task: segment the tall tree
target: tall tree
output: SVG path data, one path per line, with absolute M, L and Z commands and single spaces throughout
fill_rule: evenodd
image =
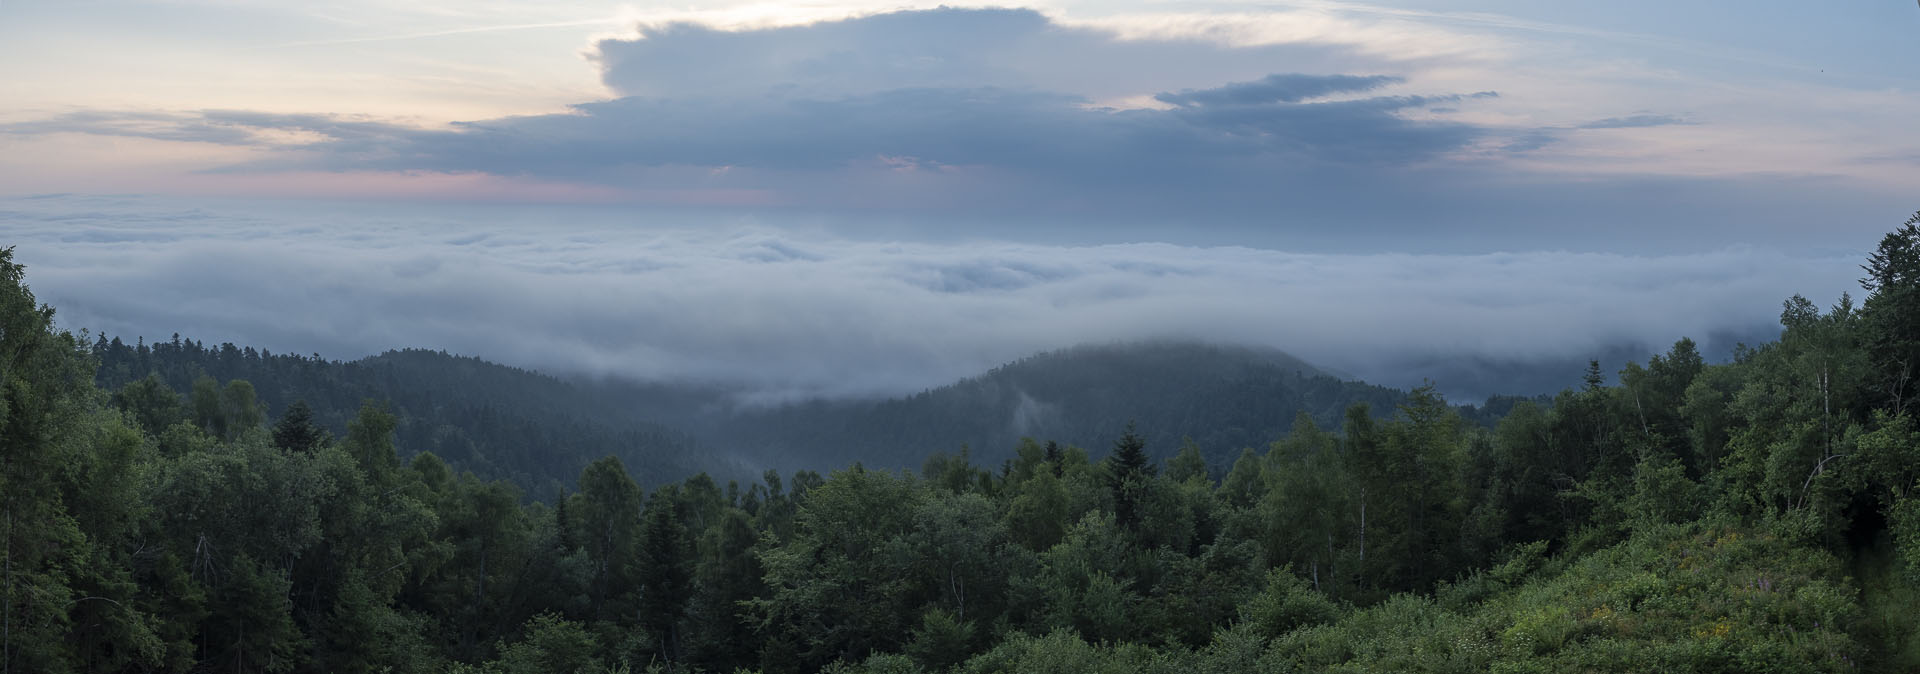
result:
M 64 502 L 63 495 L 74 492 L 76 474 L 93 462 L 86 425 L 99 403 L 99 391 L 90 385 L 93 367 L 81 339 L 53 327 L 54 309 L 39 304 L 24 283 L 24 267 L 12 261 L 13 249 L 0 249 L 0 672 L 66 672 L 85 665 L 67 638 L 78 608 L 82 618 L 95 609 L 84 590 L 95 543 Z
M 643 514 L 641 527 L 642 545 L 638 560 L 638 578 L 640 586 L 639 615 L 641 624 L 652 637 L 655 652 L 668 662 L 679 662 L 685 653 L 682 624 L 692 592 L 693 571 L 692 542 L 684 521 L 689 509 L 679 487 L 671 485 L 651 495 Z
M 221 392 L 221 402 L 222 415 L 226 421 L 228 438 L 236 437 L 247 431 L 260 427 L 265 421 L 265 412 L 257 399 L 255 389 L 251 383 L 242 379 L 233 379 L 228 382 Z
M 184 418 L 184 409 L 179 395 L 175 392 L 156 374 L 150 374 L 146 377 L 129 383 L 111 397 L 115 406 L 131 415 L 140 428 L 148 434 L 157 435 L 169 426 Z
M 1870 294 L 1862 307 L 1868 329 L 1868 349 L 1886 406 L 1898 415 L 1913 401 L 1920 376 L 1920 212 L 1916 212 L 1899 228 L 1885 236 L 1863 267 L 1868 275 L 1859 281 Z
M 754 653 L 740 645 L 753 642 L 753 630 L 742 610 L 742 602 L 763 594 L 762 571 L 754 551 L 759 539 L 746 512 L 730 508 L 722 514 L 719 522 L 705 532 L 698 543 L 699 559 L 696 569 L 695 593 L 689 611 L 696 628 L 688 646 L 689 654 L 695 665 L 714 671 L 732 671 L 753 665 Z
M 296 400 L 286 411 L 274 427 L 272 435 L 274 446 L 293 452 L 312 453 L 329 442 L 329 433 L 315 422 L 312 409 L 304 400 Z
M 1207 464 L 1198 446 L 1191 438 L 1186 438 L 1176 455 L 1168 461 L 1168 478 L 1175 482 L 1185 482 L 1192 479 L 1205 479 L 1209 477 Z
M 215 438 L 227 438 L 228 424 L 217 381 L 210 376 L 202 375 L 193 381 L 189 396 L 194 423 Z
M 582 473 L 569 513 L 575 530 L 574 535 L 593 565 L 591 596 L 596 619 L 623 614 L 637 588 L 632 567 L 639 551 L 640 519 L 643 506 L 642 491 L 629 475 L 619 459 L 609 456 L 590 464 Z
M 1145 452 L 1145 440 L 1136 433 L 1134 423 L 1130 422 L 1122 436 L 1115 442 L 1113 451 L 1106 461 L 1109 485 L 1113 495 L 1116 521 L 1122 528 L 1130 530 L 1137 528 L 1140 522 L 1140 504 L 1157 470 Z

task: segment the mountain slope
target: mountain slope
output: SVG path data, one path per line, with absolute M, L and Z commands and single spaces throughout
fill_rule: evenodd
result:
M 404 456 L 428 450 L 461 469 L 485 478 L 513 480 L 535 498 L 546 498 L 572 487 L 586 464 L 608 454 L 619 458 L 643 484 L 669 483 L 703 471 L 724 479 L 755 474 L 679 430 L 642 420 L 596 390 L 546 375 L 461 356 L 422 350 L 394 351 L 356 361 L 331 361 L 315 356 L 278 354 L 225 344 L 212 348 L 190 339 L 129 346 L 119 340 L 101 338 L 92 349 L 100 364 L 95 383 L 111 391 L 152 372 L 176 392 L 187 393 L 202 374 L 223 382 L 240 378 L 251 382 L 270 419 L 277 418 L 297 399 L 309 403 L 318 423 L 339 436 L 365 400 L 384 403 L 400 418 L 395 438 Z
M 1348 405 L 1365 401 L 1378 412 L 1390 412 L 1405 394 L 1392 389 L 1336 379 L 1282 352 L 1187 342 L 1158 342 L 1078 347 L 1029 357 L 959 382 L 906 397 L 882 401 L 817 401 L 715 416 L 696 431 L 711 442 L 761 456 L 778 465 L 833 464 L 859 460 L 875 466 L 914 466 L 930 452 L 969 449 L 973 458 L 993 465 L 1008 457 L 1022 437 L 1084 447 L 1099 457 L 1132 421 L 1155 457 L 1171 456 L 1189 436 L 1216 467 L 1224 467 L 1245 447 L 1262 447 L 1286 434 L 1303 411 L 1324 428 L 1335 428 Z
M 1022 437 L 1083 447 L 1099 458 L 1132 422 L 1156 459 L 1172 456 L 1190 438 L 1216 470 L 1228 468 L 1243 447 L 1261 448 L 1286 434 L 1303 412 L 1324 429 L 1338 429 L 1349 405 L 1367 402 L 1376 415 L 1389 415 L 1404 398 L 1403 391 L 1338 379 L 1277 350 L 1181 342 L 1091 345 L 1038 354 L 939 388 L 888 400 L 814 400 L 768 408 L 738 405 L 725 389 L 684 383 L 569 380 L 442 352 L 404 349 L 349 362 L 177 340 L 149 345 L 102 339 L 94 345 L 100 386 L 111 391 L 150 372 L 184 395 L 198 376 L 253 381 L 270 418 L 277 418 L 295 399 L 308 401 L 320 423 L 339 435 L 365 400 L 386 401 L 401 419 L 397 437 L 403 454 L 427 451 L 482 477 L 512 479 L 537 499 L 571 486 L 593 457 L 617 455 L 642 484 L 663 483 L 703 471 L 725 480 L 756 475 L 761 468 L 820 469 L 859 461 L 875 467 L 917 467 L 929 453 L 968 450 L 972 459 L 990 466 L 1011 457 Z

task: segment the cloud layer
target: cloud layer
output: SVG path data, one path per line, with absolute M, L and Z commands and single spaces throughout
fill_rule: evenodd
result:
M 873 211 L 966 217 L 1045 212 L 1082 219 L 1187 216 L 1218 223 L 1253 214 L 1340 207 L 1319 197 L 1337 172 L 1347 191 L 1418 184 L 1420 171 L 1483 142 L 1491 129 L 1447 119 L 1437 106 L 1459 107 L 1492 94 L 1415 88 L 1397 74 L 1328 72 L 1358 62 L 1350 45 L 1304 42 L 1233 44 L 1181 35 L 1129 36 L 1119 28 L 1065 24 L 1029 9 L 938 9 L 877 14 L 798 25 L 729 30 L 684 21 L 642 26 L 635 37 L 597 41 L 591 54 L 617 99 L 578 103 L 566 113 L 496 118 L 430 129 L 344 115 L 221 110 L 173 113 L 80 111 L 0 126 L 13 137 L 88 134 L 244 147 L 257 152 L 213 171 L 227 176 L 309 172 L 480 174 L 618 189 L 641 202 L 699 202 L 823 212 Z
M 1748 332 L 1771 323 L 1783 298 L 1798 292 L 1825 303 L 1852 286 L 1856 257 L 1798 257 L 1750 247 L 1671 257 L 1550 252 L 1465 255 L 1301 254 L 1251 248 L 1137 244 L 1058 246 L 992 241 L 935 245 L 777 231 L 749 223 L 652 226 L 589 211 L 561 218 L 551 211 L 410 215 L 238 204 L 188 207 L 142 199 L 48 197 L 0 201 L 0 212 L 37 295 L 57 307 L 62 325 L 161 340 L 172 333 L 346 359 L 398 347 L 438 348 L 551 371 L 735 383 L 766 396 L 892 394 L 934 386 L 1037 351 L 1087 342 L 1174 337 L 1269 345 L 1368 380 L 1407 386 L 1412 364 L 1471 358 L 1502 362 L 1594 356 L 1625 342 L 1657 348 L 1680 337 Z
M 1403 13 L 1361 21 L 1353 10 L 1292 10 L 1251 14 L 1128 15 L 1073 21 L 1025 9 L 936 9 L 881 13 L 796 24 L 731 26 L 677 19 L 642 22 L 632 35 L 594 41 L 589 53 L 614 98 L 573 104 L 564 112 L 426 125 L 332 112 L 77 110 L 0 124 L 0 178 L 26 185 L 148 191 L 139 173 L 200 166 L 160 180 L 161 192 L 434 199 L 621 202 L 646 207 L 692 207 L 783 222 L 816 219 L 863 223 L 902 238 L 970 236 L 1071 244 L 1150 240 L 1314 250 L 1481 251 L 1500 248 L 1672 252 L 1708 250 L 1739 241 L 1786 247 L 1852 245 L 1908 211 L 1904 192 L 1887 189 L 1909 165 L 1878 161 L 1866 176 L 1841 174 L 1834 143 L 1761 139 L 1723 124 L 1724 114 L 1591 104 L 1612 85 L 1520 66 L 1511 39 L 1455 30 L 1437 18 Z M 202 159 L 166 161 L 185 146 Z M 1560 98 L 1572 86 L 1589 100 Z M 1544 110 L 1561 118 L 1532 123 Z

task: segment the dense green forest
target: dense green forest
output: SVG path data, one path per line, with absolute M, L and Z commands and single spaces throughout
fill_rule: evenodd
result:
M 1260 447 L 1285 434 L 1302 412 L 1324 425 L 1337 425 L 1346 409 L 1359 402 L 1388 413 L 1405 398 L 1405 392 L 1336 378 L 1282 352 L 1188 342 L 1167 341 L 1083 346 L 1030 356 L 967 379 L 905 397 L 882 400 L 817 399 L 708 415 L 682 414 L 673 420 L 707 441 L 777 465 L 915 467 L 927 453 L 968 451 L 970 459 L 994 466 L 1017 457 L 1015 449 L 1023 437 L 1045 438 L 1067 446 L 1103 447 L 1129 422 L 1135 422 L 1155 458 L 1168 458 L 1190 440 L 1213 466 L 1229 465 L 1242 447 Z M 1461 409 L 1476 420 L 1489 417 L 1474 406 Z M 1514 401 L 1502 398 L 1488 408 Z
M 972 460 L 997 465 L 1012 459 L 1020 438 L 1033 436 L 1088 447 L 1104 446 L 1126 422 L 1137 422 L 1154 458 L 1169 458 L 1188 440 L 1201 447 L 1209 463 L 1224 470 L 1244 447 L 1259 447 L 1286 433 L 1299 413 L 1306 412 L 1324 427 L 1337 426 L 1348 407 L 1363 402 L 1384 418 L 1406 397 L 1405 391 L 1337 379 L 1281 352 L 1175 341 L 1084 346 L 1036 355 L 948 385 L 893 399 L 816 399 L 767 404 L 741 403 L 742 390 L 708 384 L 560 378 L 443 352 L 403 350 L 346 362 L 180 338 L 151 344 L 100 335 L 92 343 L 97 385 L 133 402 L 172 400 L 155 394 L 164 388 L 189 399 L 175 415 L 187 413 L 196 394 L 210 411 L 227 386 L 249 386 L 269 417 L 278 418 L 296 402 L 306 402 L 317 425 L 339 436 L 365 400 L 379 400 L 397 419 L 396 437 L 403 461 L 424 450 L 484 479 L 508 479 L 536 499 L 549 500 L 570 488 L 582 469 L 595 458 L 614 454 L 649 489 L 702 471 L 721 479 L 757 480 L 762 467 L 821 469 L 860 462 L 870 467 L 915 468 L 928 453 L 967 451 Z M 1521 398 L 1497 397 L 1479 406 L 1459 406 L 1461 415 L 1489 426 Z M 155 431 L 174 419 L 145 421 Z
M 95 383 L 115 394 L 114 405 L 129 409 L 147 432 L 158 435 L 174 422 L 189 417 L 222 436 L 226 416 L 237 416 L 239 426 L 258 425 L 253 408 L 278 418 L 296 403 L 305 403 L 315 425 L 335 435 L 343 434 L 366 400 L 376 400 L 396 418 L 396 437 L 407 457 L 426 450 L 482 477 L 512 481 L 537 497 L 549 499 L 567 489 L 585 466 L 602 456 L 616 456 L 640 475 L 683 476 L 700 472 L 744 476 L 754 473 L 679 430 L 635 418 L 617 400 L 560 379 L 472 358 L 419 350 L 395 351 L 351 362 L 329 361 L 317 355 L 278 354 L 225 343 L 213 347 L 176 335 L 169 341 L 130 344 L 101 334 L 90 347 L 97 364 Z
M 271 369 L 316 360 L 259 354 L 257 370 L 214 370 L 180 396 L 175 371 L 148 378 L 137 361 L 103 376 L 95 341 L 54 329 L 52 308 L 37 305 L 8 249 L 0 259 L 0 671 L 469 672 L 757 671 L 761 672 L 1912 671 L 1919 669 L 1920 435 L 1912 419 L 1920 369 L 1920 214 L 1884 239 L 1865 265 L 1865 302 L 1786 300 L 1778 339 L 1710 365 L 1688 339 L 1609 380 L 1595 367 L 1584 385 L 1545 402 L 1513 401 L 1495 424 L 1479 423 L 1426 387 L 1396 397 L 1391 411 L 1358 402 L 1329 420 L 1302 409 L 1286 433 L 1215 463 L 1201 446 L 1164 447 L 1152 430 L 1115 421 L 1101 446 L 1020 439 L 1003 462 L 977 464 L 964 452 L 936 452 L 914 470 L 849 467 L 721 483 L 703 473 L 644 490 L 617 453 L 587 463 L 565 496 L 530 500 L 516 483 L 452 469 L 437 445 L 409 448 L 393 408 L 364 403 L 332 433 L 324 427 L 349 395 L 267 414 L 260 400 L 281 401 Z M 543 406 L 536 392 L 499 405 Z

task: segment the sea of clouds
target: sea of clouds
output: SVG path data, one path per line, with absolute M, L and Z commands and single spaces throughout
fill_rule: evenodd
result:
M 1323 253 L 1149 242 L 1093 245 L 957 239 L 912 241 L 744 219 L 690 222 L 632 213 L 583 214 L 556 208 L 434 210 L 421 207 L 189 202 L 133 197 L 51 195 L 0 200 L 0 226 L 38 299 L 56 306 L 61 327 L 157 342 L 173 335 L 346 360 L 404 347 L 439 349 L 556 373 L 726 383 L 777 398 L 900 394 L 942 384 L 1039 351 L 1092 342 L 1186 338 L 1277 347 L 1331 370 L 1383 384 L 1408 386 L 1443 362 L 1525 363 L 1584 358 L 1629 344 L 1658 350 L 1679 337 L 1766 333 L 1784 299 L 1798 292 L 1826 305 L 1855 286 L 1860 255 L 1802 255 L 1751 246 L 1653 256 L 1555 251 L 1488 252 L 1475 254 Z

